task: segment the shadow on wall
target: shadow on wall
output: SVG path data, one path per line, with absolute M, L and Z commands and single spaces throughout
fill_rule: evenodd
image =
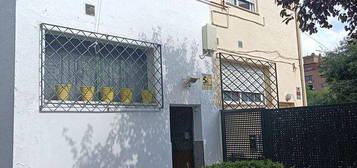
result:
M 165 132 L 164 124 L 157 122 L 145 122 L 144 119 L 147 121 L 154 121 L 154 117 L 158 121 L 163 121 L 164 119 L 162 113 L 135 113 L 131 114 L 119 114 L 114 118 L 114 122 L 111 123 L 111 129 L 103 142 L 93 143 L 94 139 L 99 139 L 93 137 L 94 133 L 94 129 L 92 125 L 88 124 L 80 143 L 76 143 L 68 134 L 70 130 L 67 128 L 63 128 L 63 136 L 70 147 L 72 156 L 74 161 L 73 168 L 125 168 L 140 167 L 145 166 L 141 164 L 149 165 L 153 167 L 161 167 L 166 163 L 165 167 L 169 167 L 167 159 L 162 157 L 161 153 L 169 153 L 168 139 L 163 136 Z
M 191 90 L 183 88 L 183 79 L 189 76 L 201 78 L 201 73 L 207 73 L 211 71 L 211 58 L 199 59 L 200 50 L 200 46 L 199 41 L 200 36 L 196 37 L 184 38 L 175 38 L 170 35 L 163 40 L 162 36 L 162 31 L 160 27 L 153 29 L 153 33 L 151 39 L 144 34 L 140 34 L 139 36 L 142 40 L 149 41 L 157 43 L 162 44 L 163 67 L 164 87 L 166 98 L 170 103 L 189 104 L 195 104 L 199 103 L 200 95 L 199 88 L 194 89 L 196 90 Z M 198 81 L 195 85 L 199 85 Z M 197 100 L 196 102 L 191 100 Z
M 69 136 L 70 128 L 63 127 L 62 135 L 69 146 L 74 161 L 73 168 L 112 168 L 151 167 L 171 167 L 171 150 L 169 132 L 169 114 L 167 109 L 160 112 L 139 112 L 123 113 L 117 114 L 111 123 L 109 133 L 104 137 L 100 137 L 100 139 L 105 139 L 100 142 L 94 142 L 99 138 L 94 136 L 95 129 L 92 124 L 88 124 L 83 136 L 79 142 L 76 142 L 73 137 Z M 176 80 L 193 73 L 196 74 L 209 68 L 209 63 L 210 59 L 204 60 L 200 60 L 198 56 L 199 52 L 199 45 L 197 40 L 188 40 L 186 37 L 183 41 L 169 37 L 164 41 L 162 40 L 160 27 L 153 29 L 152 39 L 148 39 L 145 34 L 139 34 L 140 39 L 162 44 L 163 58 L 163 69 L 165 102 L 171 102 L 169 94 L 175 97 L 180 97 L 179 101 L 188 102 L 192 99 L 192 95 L 200 96 L 200 94 L 193 94 L 188 91 L 183 92 L 180 85 L 183 84 Z

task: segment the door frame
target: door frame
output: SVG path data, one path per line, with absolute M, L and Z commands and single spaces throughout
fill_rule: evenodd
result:
M 192 130 L 193 142 L 193 154 L 194 168 L 200 168 L 204 166 L 205 166 L 204 155 L 204 151 L 205 151 L 204 147 L 203 132 L 202 130 L 203 126 L 202 117 L 201 106 L 200 104 L 170 104 L 169 107 L 169 118 L 170 118 L 171 114 L 171 109 L 172 107 L 177 108 L 181 108 L 179 107 L 186 108 L 192 108 L 192 122 L 193 126 Z M 171 120 L 169 119 L 170 133 L 170 143 L 172 143 L 171 140 Z M 173 150 L 171 150 L 171 157 L 173 154 Z M 172 163 L 173 165 L 173 161 L 172 159 Z

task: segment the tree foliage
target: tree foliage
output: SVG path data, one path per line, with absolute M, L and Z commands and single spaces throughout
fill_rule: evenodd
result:
M 330 104 L 334 104 L 333 99 L 332 101 L 329 97 L 329 90 L 328 88 L 324 88 L 322 89 L 317 91 L 309 89 L 308 88 L 306 92 L 307 98 L 307 100 L 308 106 L 325 105 Z
M 320 65 L 320 72 L 322 77 L 326 78 L 326 82 L 329 84 L 328 96 L 326 96 L 330 103 L 342 103 L 357 102 L 357 44 L 347 43 L 345 40 L 339 48 L 331 52 L 327 52 L 325 57 Z
M 338 18 L 340 22 L 345 23 L 345 30 L 348 32 L 351 39 L 357 39 L 357 0 L 278 0 L 277 2 L 278 6 L 284 7 L 280 14 L 284 19 L 284 23 L 289 23 L 289 21 L 293 20 L 295 16 L 290 10 L 296 12 L 296 18 L 299 23 L 300 29 L 304 32 L 308 32 L 311 34 L 316 33 L 318 27 L 327 28 L 331 28 L 332 26 L 328 19 L 330 17 L 334 17 Z

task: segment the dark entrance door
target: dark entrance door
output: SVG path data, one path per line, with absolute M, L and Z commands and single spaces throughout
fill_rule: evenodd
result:
M 171 138 L 172 148 L 173 164 L 173 168 L 194 168 L 193 144 L 193 109 L 190 107 L 170 107 L 170 122 Z

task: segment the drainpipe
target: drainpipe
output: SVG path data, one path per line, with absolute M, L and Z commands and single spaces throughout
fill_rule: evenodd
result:
M 298 26 L 298 21 L 296 17 L 297 15 L 296 10 L 295 12 L 295 23 L 296 27 L 297 45 L 298 49 L 299 65 L 301 81 L 301 86 L 302 96 L 303 106 L 307 106 L 306 90 L 305 83 L 304 71 L 303 62 L 302 54 L 301 41 L 301 34 L 300 30 Z

